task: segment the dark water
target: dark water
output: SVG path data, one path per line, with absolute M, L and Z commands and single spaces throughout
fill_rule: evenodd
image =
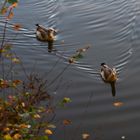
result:
M 56 123 L 58 126 L 52 139 L 55 140 L 59 139 L 68 140 L 80 140 L 83 132 L 91 134 L 89 140 L 121 140 L 124 135 L 126 140 L 140 140 L 140 89 L 139 85 L 140 81 L 139 75 L 140 69 L 140 61 L 139 57 L 140 53 L 140 2 L 137 0 L 80 0 L 72 1 L 64 0 L 28 0 L 30 1 L 20 0 L 19 6 L 15 11 L 15 17 L 8 25 L 8 32 L 7 37 L 9 42 L 12 41 L 14 45 L 16 53 L 21 57 L 26 68 L 26 72 L 37 71 L 51 82 L 54 78 L 66 68 L 67 62 L 59 57 L 61 53 L 66 56 L 70 56 L 74 54 L 77 49 L 84 47 L 89 44 L 91 45 L 90 49 L 84 54 L 84 58 L 77 61 L 76 64 L 71 65 L 53 85 L 50 89 L 50 93 L 55 95 L 55 102 L 64 97 L 70 97 L 73 102 L 69 104 L 66 109 L 61 109 L 57 112 Z M 35 37 L 35 24 L 38 23 L 48 27 L 53 27 L 59 30 L 54 46 L 58 51 L 57 56 L 47 52 L 47 44 L 37 41 Z M 110 86 L 103 83 L 98 74 L 101 62 L 105 62 L 110 65 L 116 67 L 118 74 L 118 80 L 116 86 L 117 90 L 117 94 L 114 99 L 111 95 Z M 17 33 L 11 29 L 11 25 L 15 23 L 19 23 L 22 25 L 22 29 Z M 69 126 L 63 127 L 65 126 L 60 125 L 63 119 L 70 119 L 73 123 Z M 120 101 L 124 103 L 121 107 L 112 106 L 114 101 Z M 4 24 L 4 18 L 0 16 L 0 30 L 2 31 Z M 47 73 L 54 68 L 48 76 Z

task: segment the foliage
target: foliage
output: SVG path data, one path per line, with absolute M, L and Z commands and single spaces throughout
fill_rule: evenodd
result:
M 4 30 L 0 48 L 0 64 L 2 73 L 0 75 L 0 94 L 4 96 L 0 98 L 0 139 L 7 140 L 50 140 L 50 135 L 53 135 L 54 133 L 53 129 L 57 128 L 52 122 L 55 117 L 55 108 L 52 104 L 52 97 L 48 94 L 46 86 L 48 84 L 47 81 L 39 77 L 38 74 L 27 74 L 24 68 L 21 60 L 16 54 L 13 50 L 13 45 L 9 43 L 6 43 L 5 39 L 7 26 L 8 21 L 12 19 L 14 15 L 13 9 L 18 6 L 18 0 L 5 0 L 1 8 L 0 13 L 7 18 L 5 18 Z M 12 76 L 13 66 L 18 64 L 22 67 L 26 77 L 26 80 L 18 79 Z M 68 59 L 69 64 L 73 63 L 77 60 L 83 57 L 83 53 L 89 48 L 89 46 L 84 48 L 76 50 L 76 54 L 69 58 Z M 66 104 L 71 102 L 71 99 L 67 97 L 64 97 L 59 104 L 64 107 Z M 20 30 L 21 26 L 20 24 L 14 24 L 12 28 L 17 31 Z M 63 125 L 69 125 L 73 122 L 67 119 L 63 120 Z M 9 69 L 6 73 L 4 63 L 9 64 Z M 58 78 L 64 71 L 54 79 Z M 51 116 L 51 121 L 49 120 Z
M 12 10 L 13 10 L 13 8 L 17 7 L 18 3 L 18 0 L 5 0 L 1 8 L 0 13 L 4 15 L 7 13 L 8 13 L 7 18 L 8 19 L 9 19 L 13 18 L 14 14 Z
M 44 131 L 44 136 L 46 136 L 42 139 L 46 139 L 47 135 L 48 135 L 52 134 L 50 129 L 48 129 L 50 124 L 46 121 L 46 122 L 41 121 L 46 117 L 47 119 L 47 116 L 52 115 L 54 114 L 53 109 L 50 112 L 51 105 L 50 106 L 51 98 L 50 96 L 44 88 L 45 82 L 40 79 L 35 75 L 31 75 L 29 80 L 25 83 L 22 81 L 16 80 L 8 82 L 8 81 L 1 80 L 1 90 L 5 89 L 6 88 L 16 88 L 15 93 L 15 95 L 8 95 L 8 96 L 4 101 L 1 97 L 0 100 L 0 136 L 4 138 L 5 140 L 12 139 L 20 138 L 21 139 L 28 139 L 33 137 L 38 136 L 41 131 Z M 41 105 L 41 101 L 45 101 L 43 100 L 47 101 L 47 107 L 45 107 Z M 11 85 L 13 86 L 8 86 Z
M 5 0 L 2 7 L 1 8 L 1 14 L 2 14 L 6 17 L 5 22 L 4 30 L 0 48 L 0 64 L 2 71 L 1 75 L 0 76 L 0 91 L 1 95 L 3 94 L 4 96 L 0 98 L 0 139 L 7 140 L 19 140 L 17 139 L 24 140 L 34 139 L 37 140 L 49 140 L 49 135 L 53 135 L 53 131 L 50 129 L 55 129 L 55 125 L 51 124 L 49 121 L 50 116 L 54 117 L 54 110 L 52 105 L 51 104 L 51 97 L 48 93 L 46 87 L 46 80 L 41 79 L 37 74 L 34 74 L 26 75 L 26 80 L 24 81 L 20 79 L 15 79 L 15 77 L 11 77 L 12 75 L 13 67 L 18 64 L 22 65 L 22 63 L 20 59 L 13 50 L 13 48 L 12 44 L 6 43 L 5 38 L 8 20 L 10 20 L 14 15 L 13 9 L 18 6 L 18 1 L 16 0 Z M 13 29 L 18 31 L 21 27 L 20 23 L 15 25 L 13 25 Z M 4 63 L 9 64 L 9 69 L 7 72 L 4 67 Z M 45 101 L 45 104 L 43 104 L 43 101 Z
M 83 58 L 83 53 L 87 51 L 90 47 L 89 45 L 83 48 L 78 49 L 76 52 L 76 54 L 75 54 L 69 58 L 69 63 L 76 63 L 74 62 L 81 58 Z

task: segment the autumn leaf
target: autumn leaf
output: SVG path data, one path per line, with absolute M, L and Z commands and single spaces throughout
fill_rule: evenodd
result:
M 40 119 L 42 117 L 38 114 L 34 114 L 33 117 L 35 119 Z
M 71 120 L 65 119 L 64 121 L 63 119 L 63 124 L 66 125 L 70 125 L 72 123 Z
M 12 82 L 16 85 L 18 85 L 22 83 L 22 81 L 20 80 L 13 80 Z
M 20 124 L 19 127 L 22 128 L 30 128 L 29 125 L 25 124 Z
M 86 140 L 91 136 L 87 133 L 83 133 L 82 135 L 82 139 L 85 140 Z
M 20 24 L 14 24 L 13 27 L 13 29 L 17 31 L 20 30 L 21 26 Z
M 15 8 L 18 6 L 18 3 L 16 2 L 11 5 L 14 9 Z
M 7 132 L 11 130 L 9 129 L 11 128 L 7 127 L 2 130 L 5 132 Z
M 68 60 L 70 64 L 75 63 L 75 59 L 72 57 L 68 59 Z
M 64 97 L 62 101 L 63 103 L 67 103 L 71 102 L 71 99 L 67 97 Z
M 9 86 L 9 84 L 7 80 L 0 79 L 0 88 L 8 88 Z
M 7 133 L 4 137 L 4 140 L 13 140 L 13 138 L 8 134 Z
M 124 106 L 122 105 L 125 103 L 118 101 L 120 102 L 113 102 L 113 106 L 118 107 Z
M 6 14 L 8 8 L 7 7 L 3 7 L 0 12 L 2 15 Z
M 47 127 L 50 128 L 55 128 L 57 127 L 53 124 L 48 124 Z
M 7 51 L 5 49 L 1 48 L 0 49 L 0 53 L 5 53 Z
M 23 82 L 20 80 L 15 80 L 11 81 L 11 82 L 10 86 L 14 88 L 15 88 L 20 84 Z M 15 62 L 14 61 L 14 63 L 15 63 Z
M 12 58 L 12 62 L 15 63 L 20 63 L 20 60 L 17 58 Z
M 52 135 L 53 133 L 50 129 L 46 129 L 45 132 L 47 135 Z
M 15 139 L 13 140 L 17 140 L 21 139 L 22 136 L 20 134 L 16 133 L 17 134 L 14 134 L 13 138 Z
M 23 102 L 21 103 L 22 107 L 25 107 L 25 103 Z
M 5 58 L 9 59 L 13 56 L 12 55 L 11 53 L 7 53 L 6 55 L 5 53 Z
M 89 45 L 83 48 L 78 49 L 76 52 L 83 53 L 81 52 L 85 52 L 91 47 Z
M 60 106 L 64 107 L 67 103 L 71 102 L 71 99 L 67 97 L 65 97 L 61 100 L 63 101 L 60 101 Z
M 6 50 L 10 50 L 12 47 L 12 45 L 10 44 L 4 44 L 4 49 Z
M 90 47 L 91 46 L 86 46 L 86 47 L 78 49 L 77 51 L 76 49 L 76 53 L 68 59 L 68 61 L 70 64 L 75 63 L 76 60 L 83 58 L 83 53 L 87 51 Z

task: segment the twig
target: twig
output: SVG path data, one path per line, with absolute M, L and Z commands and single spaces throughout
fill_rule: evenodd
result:
M 70 65 L 69 63 L 67 66 L 66 64 L 66 66 L 54 79 L 47 85 L 48 87 L 52 85 L 61 75 L 65 72 Z

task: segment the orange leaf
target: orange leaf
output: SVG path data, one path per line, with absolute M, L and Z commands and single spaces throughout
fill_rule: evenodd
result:
M 0 88 L 8 88 L 9 86 L 9 84 L 7 80 L 0 79 Z
M 72 122 L 69 120 L 65 119 L 64 121 L 63 119 L 63 124 L 66 125 L 70 125 Z
M 22 81 L 20 80 L 13 80 L 12 82 L 17 85 L 22 83 Z
M 20 134 L 16 133 L 17 134 L 14 134 L 13 138 L 15 139 L 13 140 L 17 140 L 21 139 L 22 136 Z
M 13 27 L 13 29 L 18 31 L 19 29 L 20 31 L 21 25 L 19 24 L 14 24 Z
M 11 5 L 14 9 L 15 8 L 18 6 L 18 3 L 15 3 Z
M 7 12 L 7 7 L 3 7 L 0 12 L 1 12 L 2 16 L 3 15 Z
M 124 103 L 119 101 L 120 102 L 115 102 L 112 104 L 116 107 L 120 107 L 123 106 Z

